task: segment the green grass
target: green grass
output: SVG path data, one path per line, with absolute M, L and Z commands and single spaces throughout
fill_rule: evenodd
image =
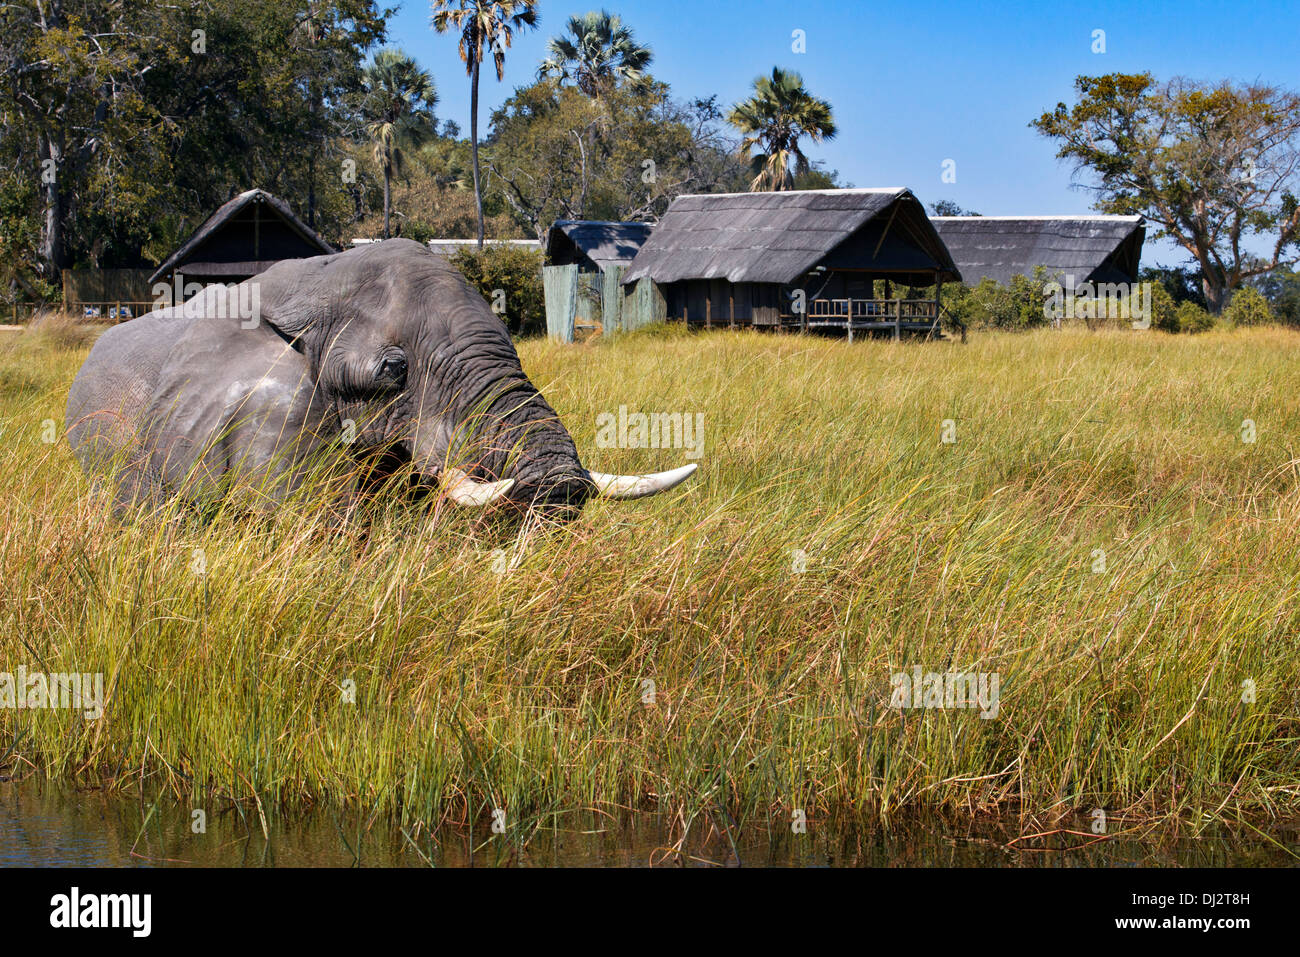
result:
M 28 332 L 0 340 L 0 670 L 104 671 L 111 689 L 106 716 L 95 723 L 67 711 L 0 711 L 0 755 L 10 769 L 121 789 L 219 793 L 261 810 L 325 802 L 381 811 L 430 827 L 504 807 L 515 824 L 563 810 L 654 808 L 687 821 L 722 808 L 740 820 L 788 819 L 792 810 L 889 816 L 920 809 L 1053 816 L 1100 807 L 1135 818 L 1266 818 L 1300 811 L 1300 494 L 1300 336 L 1276 328 L 1178 337 L 1156 333 L 1057 331 L 973 336 L 969 345 L 842 341 L 672 330 L 577 346 L 521 343 L 523 365 L 566 421 L 588 466 L 621 472 L 669 468 L 686 461 L 677 450 L 595 449 L 596 413 L 629 410 L 705 413 L 705 453 L 692 483 L 653 500 L 592 503 L 569 528 L 533 540 L 517 569 L 497 575 L 492 554 L 510 540 L 456 509 L 386 509 L 339 535 L 327 535 L 320 509 L 290 508 L 268 523 L 225 512 L 208 525 L 175 521 L 115 525 L 89 491 L 61 435 L 65 393 L 86 349 Z M 996 720 L 968 711 L 890 709 L 889 674 L 912 669 L 998 672 L 1002 695 Z M 58 422 L 57 442 L 42 443 L 44 419 Z M 642 704 L 645 679 L 655 682 L 657 702 Z M 1255 422 L 1256 441 L 1242 442 L 1242 420 Z M 793 550 L 806 552 L 806 571 L 794 572 Z M 1106 571 L 1094 574 L 1095 549 L 1105 550 Z M 957 442 L 939 441 L 950 418 Z

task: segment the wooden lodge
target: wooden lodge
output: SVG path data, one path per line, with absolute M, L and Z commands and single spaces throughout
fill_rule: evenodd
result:
M 164 280 L 171 282 L 178 278 L 205 284 L 241 282 L 262 272 L 278 261 L 328 254 L 336 251 L 310 228 L 299 220 L 284 201 L 260 189 L 252 189 L 240 194 L 214 211 L 199 227 L 149 278 L 151 284 Z
M 851 340 L 855 332 L 932 335 L 938 332 L 943 282 L 960 280 L 962 276 L 917 198 L 906 188 L 767 192 L 681 196 L 674 200 L 627 270 L 624 285 L 650 278 L 666 299 L 668 318 L 704 327 L 752 326 L 756 328 L 846 333 Z M 896 286 L 933 289 L 923 299 L 894 296 Z

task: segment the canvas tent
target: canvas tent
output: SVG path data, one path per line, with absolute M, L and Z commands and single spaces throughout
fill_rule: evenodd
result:
M 1073 216 L 983 217 L 979 216 L 931 217 L 933 223 L 967 282 L 973 284 L 986 277 L 1006 285 L 1017 274 L 1033 277 L 1037 266 L 1058 277 L 1074 276 L 1076 283 L 1130 283 L 1136 280 L 1145 232 L 1145 220 L 1140 216 L 1087 215 Z
M 676 198 L 628 268 L 624 284 L 651 278 L 664 292 L 669 317 L 693 323 L 839 329 L 884 329 L 933 332 L 937 329 L 941 283 L 961 279 L 961 274 L 920 203 L 908 188 L 877 188 L 691 195 Z M 890 293 L 891 283 L 935 288 L 934 298 L 897 300 Z M 876 281 L 884 280 L 884 297 L 876 294 Z

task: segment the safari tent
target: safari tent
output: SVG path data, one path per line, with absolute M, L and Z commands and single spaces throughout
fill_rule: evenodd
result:
M 547 265 L 559 266 L 576 264 L 581 272 L 604 272 L 614 266 L 626 266 L 632 262 L 650 235 L 653 227 L 650 223 L 637 222 L 581 221 L 561 220 L 555 222 L 547 233 L 546 248 Z
M 649 278 L 663 291 L 669 318 L 700 325 L 839 331 L 890 331 L 896 338 L 904 334 L 937 332 L 942 282 L 961 280 L 961 274 L 918 199 L 905 187 L 690 195 L 675 198 L 623 277 L 625 285 Z M 934 296 L 923 299 L 894 298 L 893 284 L 934 288 Z
M 242 193 L 218 208 L 198 228 L 151 276 L 149 282 L 172 281 L 178 273 L 187 280 L 205 283 L 240 282 L 262 272 L 278 261 L 333 253 L 334 249 L 311 229 L 299 220 L 284 201 L 260 189 L 253 189 Z
M 978 216 L 931 217 L 933 223 L 967 282 L 973 284 L 986 277 L 1006 285 L 1015 274 L 1032 277 L 1039 266 L 1062 279 L 1072 275 L 1077 283 L 1130 283 L 1136 281 L 1145 233 L 1145 221 L 1141 216 L 1087 215 L 1073 216 L 982 217 Z

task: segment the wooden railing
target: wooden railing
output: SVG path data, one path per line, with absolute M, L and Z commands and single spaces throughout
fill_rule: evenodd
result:
M 808 303 L 808 317 L 809 321 L 822 320 L 838 320 L 843 323 L 851 317 L 854 321 L 863 320 L 918 322 L 933 322 L 937 316 L 936 302 L 932 299 L 844 299 L 814 299 Z
M 70 312 L 88 322 L 120 322 L 143 315 L 159 307 L 159 302 L 106 301 L 94 303 L 74 303 L 69 305 Z
M 41 311 L 65 311 L 75 318 L 88 323 L 117 323 L 143 315 L 158 307 L 158 303 L 154 301 L 106 301 L 93 303 L 70 303 L 65 306 L 40 302 L 17 302 L 0 305 L 0 324 L 20 325 L 30 322 Z
M 938 326 L 938 304 L 932 299 L 844 299 L 815 299 L 809 302 L 807 315 L 792 313 L 782 315 L 782 324 L 788 328 L 839 330 L 846 331 L 849 342 L 853 341 L 855 331 L 881 330 L 891 332 L 894 339 L 900 339 L 904 332 L 934 334 Z

